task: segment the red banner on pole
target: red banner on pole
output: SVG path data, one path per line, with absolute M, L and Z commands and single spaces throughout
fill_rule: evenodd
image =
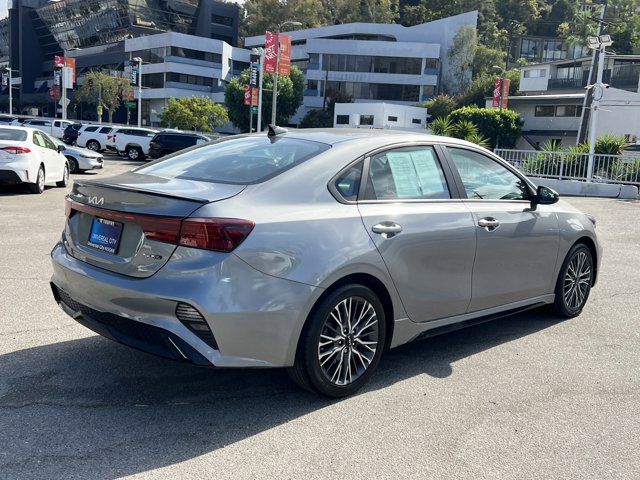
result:
M 244 88 L 244 105 L 251 105 L 252 95 L 251 88 L 249 85 L 245 85 Z
M 500 99 L 502 93 L 502 108 L 506 109 L 508 105 L 508 99 L 510 84 L 510 79 L 505 78 L 503 83 L 503 77 L 496 77 L 495 84 L 493 94 L 493 100 L 492 104 L 494 108 L 500 108 Z
M 280 34 L 280 39 L 279 47 L 280 55 L 278 63 L 278 75 L 288 76 L 290 75 L 291 57 L 291 37 L 285 34 Z
M 256 87 L 251 87 L 251 106 L 256 107 L 258 106 L 259 98 L 259 89 Z
M 278 44 L 278 34 L 271 32 L 266 32 L 265 37 L 264 67 L 264 71 L 267 73 L 275 73 L 277 68 L 277 58 L 279 45 Z

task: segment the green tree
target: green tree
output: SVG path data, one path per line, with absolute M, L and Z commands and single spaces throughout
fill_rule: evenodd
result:
M 472 69 L 474 78 L 481 75 L 494 72 L 493 66 L 497 65 L 503 67 L 505 64 L 506 51 L 487 47 L 479 44 L 476 48 L 473 59 L 473 65 Z
M 423 102 L 420 106 L 427 108 L 427 112 L 430 117 L 430 121 L 440 118 L 446 118 L 451 112 L 459 107 L 458 101 L 456 98 L 446 94 L 440 94 L 429 101 Z
M 448 119 L 454 124 L 459 124 L 465 121 L 470 122 L 477 127 L 479 134 L 487 139 L 492 148 L 498 145 L 502 148 L 513 148 L 521 134 L 524 123 L 520 116 L 517 112 L 508 109 L 500 111 L 499 109 L 471 107 L 463 107 L 451 113 Z
M 277 124 L 284 125 L 288 123 L 289 118 L 295 114 L 303 101 L 304 81 L 302 72 L 296 67 L 292 65 L 290 76 L 278 76 L 278 86 L 276 118 Z M 249 106 L 244 105 L 244 86 L 249 82 L 249 69 L 245 69 L 242 74 L 233 78 L 225 87 L 225 105 L 228 110 L 229 118 L 235 127 L 244 132 L 249 131 Z M 271 113 L 273 78 L 273 74 L 265 74 L 263 82 L 262 123 L 263 129 L 271 120 Z
M 108 121 L 112 123 L 113 114 L 120 106 L 123 100 L 132 94 L 133 90 L 128 79 L 112 76 L 102 72 L 96 71 L 92 71 L 87 73 L 81 86 L 76 92 L 76 100 L 81 101 L 104 108 L 108 113 Z
M 459 28 L 453 39 L 452 44 L 448 52 L 449 62 L 450 78 L 445 78 L 445 84 L 449 92 L 455 92 L 464 91 L 471 80 L 471 75 L 477 43 L 476 29 L 469 24 Z
M 160 115 L 162 125 L 166 127 L 171 127 L 184 130 L 195 130 L 203 132 L 209 132 L 213 131 L 215 127 L 221 126 L 227 123 L 229 119 L 226 109 L 221 105 L 217 104 L 207 97 L 194 97 L 170 98 L 166 106 Z
M 476 106 L 481 108 L 485 106 L 487 97 L 492 97 L 496 78 L 500 74 L 496 73 L 486 73 L 475 78 L 461 97 L 460 104 L 466 106 Z M 519 87 L 520 72 L 516 69 L 512 69 L 507 72 L 506 76 L 510 81 L 509 95 L 516 95 Z

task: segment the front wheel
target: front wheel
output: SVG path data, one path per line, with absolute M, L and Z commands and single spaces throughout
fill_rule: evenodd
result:
M 80 173 L 79 165 L 76 159 L 72 157 L 68 156 L 67 159 L 69 165 L 69 169 L 70 173 Z
M 377 367 L 385 344 L 386 324 L 384 309 L 377 295 L 367 287 L 360 285 L 346 285 L 335 290 L 314 309 L 302 334 L 295 364 L 289 372 L 294 381 L 304 388 L 332 397 L 342 397 L 352 394 L 364 385 Z
M 572 318 L 578 316 L 582 311 L 588 299 L 593 281 L 593 274 L 594 270 L 593 259 L 591 252 L 587 246 L 583 244 L 576 244 L 569 252 L 564 261 L 556 284 L 554 310 L 558 314 L 567 318 Z
M 126 156 L 131 160 L 142 160 L 144 157 L 142 150 L 138 147 L 127 147 L 126 152 Z

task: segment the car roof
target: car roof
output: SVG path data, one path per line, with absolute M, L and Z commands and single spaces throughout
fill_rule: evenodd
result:
M 477 147 L 477 145 L 466 141 L 450 137 L 439 136 L 420 131 L 414 132 L 401 130 L 381 129 L 341 128 L 321 128 L 317 129 L 291 129 L 286 133 L 281 136 L 302 139 L 324 143 L 332 145 L 345 142 L 355 142 L 365 140 L 374 148 L 378 145 L 382 145 L 405 142 L 427 142 L 440 143 L 444 142 Z

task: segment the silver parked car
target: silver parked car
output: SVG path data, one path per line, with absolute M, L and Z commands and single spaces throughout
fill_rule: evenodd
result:
M 66 204 L 67 221 L 62 237 L 52 252 L 54 271 L 51 283 L 55 298 L 67 313 L 97 333 L 138 349 L 193 364 L 223 367 L 286 367 L 301 386 L 332 397 L 346 396 L 361 387 L 375 370 L 383 351 L 416 339 L 538 306 L 551 305 L 560 316 L 572 317 L 581 313 L 596 279 L 601 253 L 595 234 L 595 219 L 560 201 L 552 189 L 538 187 L 494 154 L 469 142 L 424 134 L 374 130 L 304 130 L 288 132 L 276 127 L 270 133 L 230 137 L 169 156 L 114 178 L 76 182 Z
M 63 148 L 62 152 L 68 161 L 70 173 L 80 173 L 87 170 L 102 169 L 104 160 L 102 154 L 88 149 L 75 146 L 68 145 L 56 138 L 52 138 L 53 142 L 58 146 Z

